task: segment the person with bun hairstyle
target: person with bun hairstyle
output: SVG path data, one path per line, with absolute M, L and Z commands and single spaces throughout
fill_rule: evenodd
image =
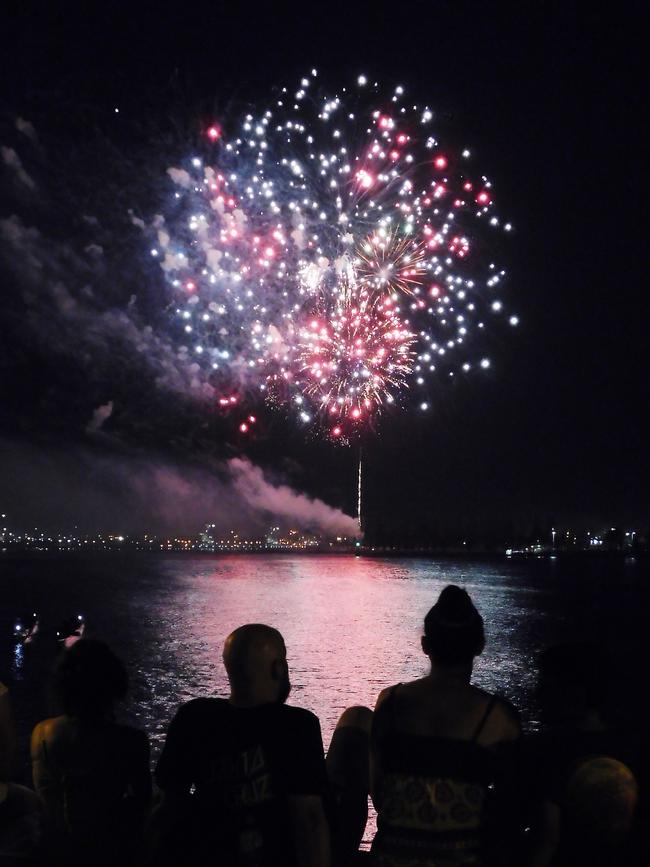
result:
M 495 857 L 490 845 L 492 817 L 507 778 L 507 752 L 519 739 L 522 731 L 516 710 L 506 701 L 471 684 L 473 661 L 485 648 L 483 620 L 466 591 L 452 584 L 444 588 L 437 602 L 426 615 L 421 647 L 431 662 L 431 672 L 423 678 L 384 689 L 377 699 L 371 734 L 370 789 L 378 817 L 378 831 L 372 846 L 372 863 L 381 867 L 473 867 L 490 863 L 507 863 L 504 845 Z

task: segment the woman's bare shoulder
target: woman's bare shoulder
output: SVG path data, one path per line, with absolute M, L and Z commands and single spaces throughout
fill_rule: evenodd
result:
M 52 741 L 67 735 L 76 728 L 75 722 L 65 715 L 45 719 L 36 724 L 33 730 L 32 737 L 42 740 Z
M 426 678 L 422 678 L 417 680 L 390 685 L 382 690 L 378 696 L 375 705 L 375 710 L 385 703 L 391 695 L 399 697 L 400 701 L 416 696 L 422 691 L 425 686 Z
M 59 716 L 45 719 L 36 724 L 32 732 L 31 739 L 31 748 L 33 753 L 42 745 L 47 744 L 52 745 L 60 736 L 62 731 L 65 727 L 65 717 Z
M 384 688 L 379 694 L 376 700 L 375 705 L 375 712 L 384 704 L 391 694 L 401 684 L 395 684 Z
M 475 688 L 478 693 L 482 694 L 487 705 L 491 704 L 492 706 L 489 716 L 486 720 L 484 730 L 485 739 L 495 742 L 515 741 L 521 736 L 522 730 L 519 712 L 506 698 Z

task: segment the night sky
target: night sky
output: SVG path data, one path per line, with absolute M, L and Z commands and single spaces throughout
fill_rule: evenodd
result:
M 145 245 L 128 215 L 154 213 L 167 167 L 190 152 L 205 125 L 250 102 L 266 103 L 272 84 L 292 85 L 313 66 L 330 82 L 364 73 L 414 87 L 478 152 L 499 193 L 499 209 L 517 228 L 508 257 L 507 300 L 520 316 L 520 327 L 498 334 L 488 375 L 451 382 L 431 381 L 431 415 L 393 414 L 365 442 L 367 522 L 374 539 L 423 539 L 456 534 L 513 536 L 553 522 L 593 527 L 622 522 L 641 529 L 650 526 L 649 487 L 647 220 L 647 121 L 641 3 L 607 5 L 580 13 L 578 4 L 444 2 L 267 4 L 199 3 L 11 4 L 3 16 L 0 59 L 0 336 L 0 512 L 55 528 L 76 524 L 92 529 L 195 529 L 204 520 L 265 522 L 265 505 L 249 494 L 261 467 L 270 486 L 286 485 L 353 514 L 357 452 L 305 437 L 281 412 L 263 412 L 254 437 L 238 438 L 209 404 L 183 386 L 183 372 L 169 367 L 159 277 L 145 260 Z M 251 462 L 238 477 L 227 461 L 243 456 Z

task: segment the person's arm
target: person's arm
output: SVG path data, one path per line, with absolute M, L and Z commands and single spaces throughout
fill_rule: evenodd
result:
M 363 706 L 353 706 L 344 711 L 337 724 L 327 753 L 326 764 L 334 817 L 333 840 L 333 850 L 338 850 L 340 857 L 359 850 L 368 817 L 369 773 L 369 747 L 372 710 Z
M 194 754 L 192 746 L 197 734 L 193 731 L 193 706 L 190 702 L 180 708 L 170 724 L 163 748 L 154 773 L 154 779 L 161 792 L 150 814 L 145 830 L 145 853 L 144 862 L 147 867 L 165 867 L 184 863 L 188 847 L 186 819 L 191 803 L 190 789 L 192 785 Z
M 290 825 L 300 867 L 330 867 L 330 841 L 329 830 L 321 795 L 293 795 L 288 798 Z
M 48 742 L 53 734 L 55 720 L 44 720 L 34 728 L 31 739 L 31 749 L 32 773 L 34 789 L 43 802 L 46 812 L 57 824 L 62 821 L 63 803 L 62 779 L 50 760 Z
M 520 715 L 514 706 L 504 699 L 499 699 L 498 706 L 497 720 L 499 727 L 499 731 L 498 744 L 511 744 L 517 742 L 522 738 L 523 732 Z
M 562 739 L 558 740 L 554 733 L 531 735 L 524 743 L 526 748 L 523 752 L 524 759 L 522 772 L 525 782 L 524 788 L 528 797 L 526 815 L 526 836 L 521 861 L 527 867 L 546 867 L 554 862 L 560 842 L 561 828 L 561 815 L 559 803 L 564 785 L 564 767 Z
M 5 784 L 9 782 L 11 771 L 11 764 L 14 748 L 14 730 L 10 704 L 9 693 L 4 684 L 0 683 L 0 784 Z
M 180 708 L 170 724 L 164 746 L 156 767 L 154 776 L 157 784 L 164 794 L 165 800 L 182 798 L 190 793 L 190 789 L 194 781 L 193 777 L 194 769 L 193 765 L 194 753 L 193 747 L 196 735 L 193 730 L 194 702 L 190 702 Z
M 294 846 L 300 867 L 330 867 L 330 834 L 323 803 L 323 797 L 327 784 L 324 752 L 319 721 L 313 714 L 302 712 L 294 721 L 287 733 L 285 764 L 287 801 L 290 827 Z
M 537 817 L 533 824 L 529 858 L 527 862 L 527 867 L 549 867 L 552 863 L 558 847 L 560 836 L 560 813 L 558 805 L 550 801 L 546 801 L 540 805 Z
M 526 800 L 527 788 L 522 791 L 522 766 L 524 762 L 521 722 L 517 710 L 507 701 L 499 699 L 496 703 L 485 727 L 485 732 L 492 742 L 487 747 L 492 754 L 493 762 L 493 788 L 489 790 L 487 810 L 487 844 L 495 865 L 519 864 L 523 829 L 526 824 L 527 804 Z
M 144 817 L 150 805 L 152 794 L 152 784 L 150 768 L 150 749 L 149 740 L 146 734 L 140 731 L 135 731 L 133 735 L 133 744 L 130 781 L 136 808 Z
M 375 808 L 378 812 L 381 807 L 381 794 L 383 779 L 382 752 L 382 741 L 388 729 L 389 721 L 388 708 L 386 703 L 393 687 L 382 690 L 377 699 L 372 720 L 370 742 L 370 794 Z

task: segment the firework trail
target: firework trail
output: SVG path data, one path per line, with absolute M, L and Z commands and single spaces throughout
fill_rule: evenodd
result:
M 173 311 L 188 352 L 211 375 L 224 409 L 236 406 L 254 391 L 268 402 L 293 408 L 299 422 L 346 442 L 373 423 L 381 410 L 392 403 L 429 410 L 428 388 L 430 375 L 489 367 L 489 359 L 471 352 L 472 337 L 485 328 L 488 317 L 504 317 L 504 304 L 497 294 L 506 273 L 491 260 L 499 232 L 512 230 L 495 212 L 492 183 L 474 169 L 470 151 L 456 151 L 439 141 L 433 109 L 410 101 L 401 85 L 387 94 L 363 76 L 336 95 L 322 96 L 315 69 L 293 92 L 283 87 L 270 106 L 244 116 L 231 134 L 215 124 L 206 130 L 207 155 L 190 157 L 185 165 L 167 170 L 174 188 L 169 207 L 154 222 L 151 255 L 157 259 L 174 293 Z M 256 420 L 252 415 L 241 422 L 242 433 Z

